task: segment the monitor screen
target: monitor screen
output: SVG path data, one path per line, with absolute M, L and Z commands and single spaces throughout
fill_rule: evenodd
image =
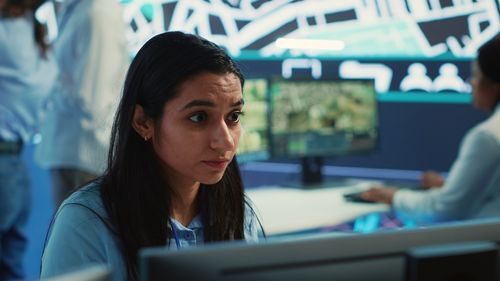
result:
M 332 183 L 324 183 L 322 173 L 323 157 L 372 152 L 378 147 L 378 110 L 377 97 L 373 80 L 367 79 L 355 79 L 287 80 L 279 78 L 272 80 L 269 93 L 270 106 L 270 152 L 273 159 L 289 159 L 300 158 L 302 167 L 302 183 L 288 183 L 288 185 L 297 185 L 303 187 L 309 187 L 317 185 L 331 185 Z
M 145 281 L 176 280 L 224 280 L 228 281 L 259 280 L 286 280 L 290 281 L 317 280 L 349 280 L 353 281 L 370 280 L 405 280 L 407 256 L 410 250 L 421 247 L 435 245 L 448 245 L 452 243 L 469 243 L 475 241 L 491 241 L 496 243 L 500 242 L 500 219 L 471 221 L 463 223 L 450 223 L 424 228 L 356 235 L 342 235 L 330 233 L 304 239 L 268 241 L 260 244 L 233 244 L 229 243 L 179 251 L 172 251 L 165 248 L 152 248 L 141 251 L 139 264 L 140 280 Z M 455 267 L 449 272 L 451 276 L 461 270 L 461 267 Z M 477 279 L 445 279 L 438 280 L 479 280 Z M 498 260 L 494 260 L 494 265 L 498 266 Z
M 274 158 L 288 158 L 318 156 L 333 156 L 374 150 L 377 146 L 378 134 L 378 117 L 376 95 L 373 80 L 280 80 L 272 80 L 270 92 L 271 110 L 271 150 Z
M 267 93 L 268 87 L 268 83 L 266 79 L 257 78 L 245 79 L 245 84 L 243 90 L 243 96 L 245 103 L 243 111 L 245 112 L 241 120 L 242 132 L 239 143 L 237 154 L 237 158 L 240 163 L 251 161 L 266 160 L 269 158 L 269 144 L 267 135 L 268 131 L 268 121 L 267 117 L 268 111 Z

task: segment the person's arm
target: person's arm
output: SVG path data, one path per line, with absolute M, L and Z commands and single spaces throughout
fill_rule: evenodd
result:
M 368 190 L 362 193 L 362 198 L 366 200 L 388 204 L 392 204 L 397 188 L 392 187 L 388 186 L 374 186 Z M 434 171 L 424 171 L 421 176 L 421 188 L 426 189 L 430 189 L 442 187 L 444 184 L 444 178 L 438 173 Z
M 429 220 L 443 220 L 464 219 L 479 204 L 485 190 L 492 175 L 498 168 L 500 157 L 500 148 L 496 139 L 487 132 L 476 129 L 470 132 L 465 138 L 458 157 L 455 161 L 451 169 L 446 182 L 442 188 L 421 191 L 401 190 L 395 192 L 393 199 L 393 205 L 396 210 L 420 219 Z
M 106 241 L 109 236 L 109 231 L 101 220 L 96 214 L 86 207 L 76 204 L 65 204 L 58 212 L 54 220 L 43 254 L 41 266 L 41 278 L 51 277 L 77 270 L 83 269 L 86 267 L 98 264 L 108 264 L 106 250 L 111 245 L 106 245 Z
M 420 182 L 420 186 L 425 189 L 438 188 L 443 186 L 445 182 L 444 178 L 442 175 L 435 171 L 426 171 L 421 174 Z
M 387 186 L 375 186 L 361 194 L 362 199 L 369 201 L 378 202 L 387 204 L 391 205 L 393 202 L 394 195 L 397 190 L 397 189 Z

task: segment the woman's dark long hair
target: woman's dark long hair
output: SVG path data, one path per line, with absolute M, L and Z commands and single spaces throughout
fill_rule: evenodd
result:
M 44 26 L 40 23 L 34 15 L 34 13 L 46 0 L 7 0 L 4 6 L 0 11 L 0 15 L 4 17 L 11 18 L 20 17 L 24 15 L 27 11 L 31 11 L 33 14 L 33 18 L 34 32 L 33 36 L 42 56 L 45 56 L 49 48 L 49 46 L 46 40 L 46 30 Z
M 156 121 L 157 130 L 165 103 L 177 96 L 180 85 L 190 77 L 205 71 L 218 74 L 233 73 L 238 76 L 243 87 L 244 78 L 234 61 L 218 46 L 200 37 L 179 32 L 167 32 L 151 38 L 140 50 L 132 62 L 127 74 L 122 97 L 113 126 L 110 150 L 108 158 L 108 168 L 102 179 L 102 198 L 120 240 L 129 280 L 137 279 L 137 261 L 139 248 L 166 245 L 171 235 L 168 225 L 168 219 L 170 208 L 171 189 L 164 180 L 158 160 L 150 143 L 146 141 L 131 127 L 134 109 L 137 104 L 142 106 L 146 115 Z M 205 242 L 227 240 L 244 239 L 243 225 L 245 202 L 241 177 L 237 163 L 234 158 L 226 170 L 221 181 L 210 186 L 201 185 L 198 197 L 198 209 L 201 213 L 204 227 Z

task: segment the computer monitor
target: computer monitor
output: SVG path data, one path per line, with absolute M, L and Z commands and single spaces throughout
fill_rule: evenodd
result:
M 268 81 L 263 78 L 250 78 L 245 80 L 243 91 L 243 97 L 245 102 L 244 109 L 244 114 L 241 119 L 242 132 L 239 143 L 237 154 L 238 163 L 243 163 L 251 161 L 256 161 L 267 160 L 269 156 L 268 127 L 268 120 L 267 116 L 268 112 L 268 104 L 267 99 Z
M 378 110 L 376 93 L 373 80 L 328 79 L 318 80 L 288 80 L 280 78 L 271 80 L 270 91 L 270 150 L 273 159 L 301 159 L 303 173 L 302 178 L 303 184 L 316 184 L 322 181 L 321 169 L 323 157 L 328 157 L 374 151 L 378 146 Z
M 408 251 L 416 247 L 444 244 L 478 241 L 491 241 L 497 244 L 500 240 L 500 220 L 469 221 L 464 223 L 449 223 L 425 228 L 352 235 L 342 235 L 330 233 L 306 239 L 268 241 L 260 244 L 225 244 L 208 246 L 201 248 L 172 251 L 165 248 L 152 248 L 141 251 L 139 265 L 140 281 L 179 280 L 219 280 L 224 281 L 285 280 L 289 281 L 318 280 L 348 280 L 352 281 L 379 280 L 389 281 L 396 280 L 405 280 L 407 256 Z M 493 262 L 498 266 L 498 259 Z

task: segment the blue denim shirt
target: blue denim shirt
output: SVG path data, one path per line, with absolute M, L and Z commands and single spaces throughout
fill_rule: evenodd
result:
M 100 195 L 100 185 L 96 183 L 90 183 L 65 200 L 56 214 L 49 235 L 42 259 L 41 277 L 46 278 L 85 268 L 92 265 L 105 264 L 112 270 L 114 280 L 126 280 L 126 267 L 120 250 L 119 239 L 113 232 L 111 224 Z M 200 216 L 196 216 L 187 227 L 172 218 L 173 226 L 177 234 L 181 249 L 200 245 L 204 243 L 203 232 L 203 225 Z M 262 234 L 262 230 L 255 214 L 251 209 L 247 207 L 244 225 L 245 240 L 249 242 L 257 242 Z M 171 238 L 169 245 L 170 249 L 177 250 L 175 238 Z
M 41 119 L 43 104 L 53 88 L 58 70 L 53 56 L 49 51 L 44 58 L 40 53 L 34 38 L 33 15 L 27 12 L 24 16 L 13 18 L 5 18 L 0 16 L 0 138 L 4 140 L 28 142 L 37 131 Z

